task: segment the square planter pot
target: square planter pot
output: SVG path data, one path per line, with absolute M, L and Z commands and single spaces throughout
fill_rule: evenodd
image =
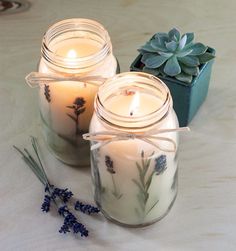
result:
M 200 68 L 199 75 L 193 78 L 193 81 L 189 84 L 185 83 L 174 78 L 157 76 L 159 78 L 167 85 L 170 90 L 173 100 L 173 105 L 179 121 L 180 126 L 186 126 L 192 119 L 204 101 L 207 95 L 210 79 L 212 66 L 214 59 L 204 64 Z M 143 71 L 142 69 L 144 65 L 141 61 L 142 56 L 140 53 L 131 65 L 130 68 L 131 71 Z M 208 48 L 208 52 L 215 55 L 215 50 L 212 48 Z

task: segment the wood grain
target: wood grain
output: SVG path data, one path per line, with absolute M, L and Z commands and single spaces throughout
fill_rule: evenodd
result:
M 235 62 L 236 48 L 234 42 L 236 38 L 236 2 L 232 0 L 178 0 L 174 1 L 158 0 L 119 0 L 115 1 L 103 0 L 49 0 L 31 0 L 32 6 L 28 11 L 16 15 L 0 16 L 0 135 L 0 250 L 6 251 L 15 250 L 94 250 L 126 250 L 193 251 L 197 250 L 232 251 L 236 249 L 236 153 L 236 103 L 235 99 L 236 89 Z M 52 181 L 59 186 L 69 186 L 75 194 L 87 200 L 92 201 L 90 169 L 78 169 L 65 166 L 51 156 L 41 138 L 39 123 L 37 99 L 37 91 L 27 87 L 24 81 L 25 75 L 35 69 L 40 55 L 40 45 L 43 34 L 51 24 L 59 20 L 74 17 L 82 17 L 96 19 L 108 29 L 113 43 L 114 51 L 120 62 L 122 71 L 128 71 L 132 61 L 137 54 L 137 48 L 158 31 L 166 31 L 174 26 L 180 28 L 182 32 L 195 31 L 197 40 L 216 48 L 217 52 L 208 98 L 190 125 L 192 132 L 182 136 L 180 153 L 179 192 L 177 200 L 169 215 L 158 223 L 143 229 L 130 229 L 117 226 L 101 217 L 97 219 L 84 216 L 81 220 L 87 224 L 91 234 L 87 240 L 76 239 L 73 235 L 64 236 L 56 232 L 62 222 L 54 213 L 45 215 L 40 211 L 40 205 L 43 195 L 42 187 L 12 149 L 12 145 L 27 146 L 29 135 L 39 136 L 42 145 L 46 163 L 50 163 L 47 169 Z

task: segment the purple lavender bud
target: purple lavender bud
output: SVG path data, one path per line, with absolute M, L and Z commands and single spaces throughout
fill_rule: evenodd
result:
M 82 202 L 78 201 L 75 204 L 75 210 L 78 210 L 85 214 L 89 214 L 89 215 L 91 214 L 98 213 L 101 211 L 98 208 L 88 204 L 83 204 Z
M 155 159 L 155 169 L 156 175 L 160 175 L 161 174 L 166 170 L 167 166 L 167 162 L 166 155 L 160 155 L 159 157 Z

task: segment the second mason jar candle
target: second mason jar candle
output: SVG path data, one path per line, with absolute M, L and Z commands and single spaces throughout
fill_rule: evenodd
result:
M 59 159 L 67 164 L 74 165 L 84 165 L 89 164 L 89 147 L 87 142 L 82 139 L 82 134 L 88 131 L 89 125 L 93 112 L 93 108 L 94 98 L 97 92 L 100 83 L 98 78 L 97 85 L 88 82 L 70 81 L 57 81 L 56 77 L 68 78 L 73 77 L 94 77 L 96 83 L 96 77 L 107 78 L 114 76 L 118 68 L 117 62 L 112 52 L 112 47 L 109 35 L 103 26 L 95 21 L 86 19 L 68 19 L 57 23 L 50 27 L 44 36 L 42 46 L 42 57 L 39 64 L 39 72 L 54 77 L 55 81 L 40 83 L 40 111 L 45 138 L 51 150 Z
M 91 154 L 92 176 L 94 188 L 94 196 L 97 204 L 106 217 L 120 224 L 128 226 L 141 226 L 150 224 L 162 218 L 170 209 L 175 199 L 177 192 L 177 161 L 178 131 L 179 131 L 177 118 L 172 106 L 172 99 L 169 91 L 166 85 L 159 79 L 151 75 L 144 73 L 134 73 L 129 72 L 120 74 L 106 81 L 104 85 L 100 87 L 95 102 L 95 111 L 90 126 L 90 133 L 84 135 L 84 138 L 91 141 Z

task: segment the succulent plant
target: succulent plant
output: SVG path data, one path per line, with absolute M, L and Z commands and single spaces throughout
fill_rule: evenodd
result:
M 167 33 L 156 33 L 153 38 L 138 50 L 142 56 L 141 61 L 144 65 L 143 71 L 151 73 L 157 76 L 168 76 L 173 77 L 179 80 L 187 83 L 191 83 L 194 76 L 197 76 L 199 73 L 199 67 L 203 64 L 209 61 L 215 57 L 207 51 L 208 47 L 201 43 L 194 43 L 194 33 L 186 33 L 181 36 L 179 31 L 175 27 Z

